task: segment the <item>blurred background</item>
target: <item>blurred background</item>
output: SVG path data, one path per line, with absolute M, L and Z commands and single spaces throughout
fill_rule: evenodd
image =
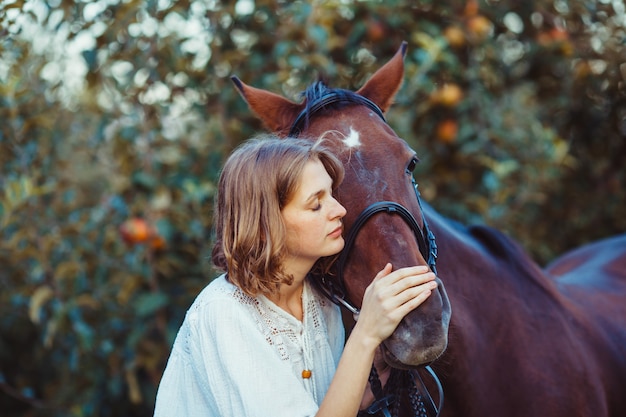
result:
M 626 13 L 623 0 L 340 1 L 194 0 L 6 0 L 0 3 L 0 408 L 2 416 L 151 416 L 157 387 L 174 338 L 186 310 L 199 291 L 216 275 L 210 264 L 212 206 L 217 175 L 224 157 L 240 142 L 263 129 L 228 80 L 234 73 L 246 83 L 298 100 L 298 93 L 321 76 L 333 87 L 356 89 L 407 40 L 405 83 L 387 117 L 390 124 L 416 151 L 422 160 L 415 174 L 424 198 L 441 213 L 462 222 L 490 224 L 517 239 L 542 266 L 574 246 L 626 231 L 625 158 L 626 154 Z

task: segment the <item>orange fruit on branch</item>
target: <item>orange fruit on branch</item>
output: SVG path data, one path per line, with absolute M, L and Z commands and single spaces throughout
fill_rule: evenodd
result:
M 155 227 L 144 219 L 137 217 L 129 218 L 119 227 L 119 231 L 122 238 L 128 245 L 143 244 L 149 244 L 152 249 L 162 249 L 165 245 L 165 239 L 158 232 Z
M 463 91 L 459 85 L 452 83 L 446 83 L 437 90 L 432 93 L 430 98 L 432 103 L 437 105 L 441 105 L 447 107 L 456 107 L 463 98 Z
M 447 119 L 442 121 L 438 124 L 436 129 L 436 133 L 438 140 L 444 143 L 449 144 L 455 142 L 458 132 L 458 123 L 453 119 Z

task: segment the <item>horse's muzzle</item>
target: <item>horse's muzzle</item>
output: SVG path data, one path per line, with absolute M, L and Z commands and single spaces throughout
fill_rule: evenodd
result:
M 391 336 L 383 342 L 383 357 L 391 367 L 403 369 L 414 368 L 431 363 L 443 354 L 447 346 L 448 340 L 448 330 L 451 313 L 448 297 L 442 282 L 437 277 L 438 287 L 424 303 L 405 317 Z

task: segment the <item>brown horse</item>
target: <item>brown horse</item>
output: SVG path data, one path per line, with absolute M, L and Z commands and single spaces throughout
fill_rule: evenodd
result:
M 385 360 L 395 368 L 409 368 L 431 363 L 441 379 L 446 400 L 441 415 L 471 417 L 585 416 L 592 417 L 626 417 L 626 235 L 591 244 L 561 257 L 543 270 L 515 243 L 498 231 L 482 226 L 466 227 L 443 217 L 428 205 L 421 204 L 411 174 L 417 160 L 414 151 L 386 124 L 384 116 L 403 80 L 406 48 L 404 43 L 393 58 L 382 67 L 356 92 L 332 89 L 319 82 L 308 88 L 303 103 L 296 103 L 275 94 L 246 85 L 234 77 L 233 81 L 250 107 L 270 130 L 286 135 L 314 138 L 324 136 L 327 144 L 342 160 L 346 169 L 346 177 L 336 196 L 349 211 L 345 219 L 347 236 L 337 275 L 345 278 L 345 283 L 335 281 L 331 292 L 359 304 L 368 281 L 388 261 L 396 267 L 419 264 L 437 265 L 440 289 L 422 306 L 404 320 L 396 331 L 385 343 Z M 436 234 L 436 245 L 429 232 Z M 450 304 L 454 311 L 450 321 Z

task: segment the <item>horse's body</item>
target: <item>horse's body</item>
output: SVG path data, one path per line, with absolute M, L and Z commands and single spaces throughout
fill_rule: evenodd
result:
M 300 136 L 314 138 L 324 135 L 328 146 L 342 159 L 346 168 L 346 177 L 336 196 L 348 210 L 344 225 L 348 231 L 359 215 L 369 204 L 379 201 L 394 201 L 407 208 L 416 219 L 424 219 L 436 236 L 438 249 L 437 272 L 443 283 L 424 305 L 406 318 L 385 345 L 387 362 L 394 367 L 414 367 L 431 362 L 442 382 L 446 400 L 440 416 L 487 417 L 557 416 L 626 417 L 626 235 L 602 241 L 566 254 L 542 270 L 512 241 L 501 233 L 487 227 L 466 227 L 442 217 L 428 205 L 420 207 L 410 182 L 410 174 L 415 158 L 413 152 L 369 106 L 359 102 L 342 101 L 325 109 L 308 109 L 306 102 L 315 100 L 316 91 L 308 91 L 305 103 L 297 104 L 269 92 L 252 88 L 235 79 L 238 88 L 250 106 L 271 130 L 287 135 L 300 112 L 312 110 L 297 132 Z M 428 259 L 420 251 L 413 232 L 401 217 L 384 213 L 375 215 L 362 226 L 345 268 L 347 296 L 358 303 L 369 281 L 387 261 L 397 267 L 427 263 Z M 403 77 L 404 44 L 395 57 L 374 74 L 357 93 L 372 102 L 384 112 L 388 109 Z M 451 304 L 453 313 L 448 326 Z
M 564 256 L 545 271 L 540 269 L 520 248 L 501 233 L 487 227 L 451 228 L 446 220 L 429 209 L 426 215 L 440 243 L 439 273 L 446 284 L 454 312 L 449 332 L 449 349 L 433 366 L 442 379 L 446 401 L 442 416 L 587 416 L 625 416 L 626 409 L 626 236 L 602 241 Z

